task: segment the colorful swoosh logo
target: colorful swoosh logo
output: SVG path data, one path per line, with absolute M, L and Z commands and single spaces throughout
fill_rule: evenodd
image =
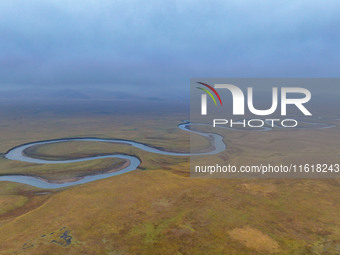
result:
M 217 97 L 222 107 L 222 102 L 220 97 L 216 90 L 211 86 L 205 83 L 201 82 L 196 82 L 210 89 Z M 196 88 L 199 89 L 207 93 L 213 100 L 215 104 L 216 106 L 217 104 L 217 103 L 214 97 L 210 91 L 206 89 L 199 87 Z

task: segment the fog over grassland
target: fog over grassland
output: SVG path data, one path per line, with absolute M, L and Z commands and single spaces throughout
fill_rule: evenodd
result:
M 235 1 L 134 1 L 50 0 L 1 0 L 0 5 L 0 98 L 36 98 L 38 94 L 40 99 L 54 97 L 79 98 L 94 97 L 113 98 L 120 93 L 119 97 L 138 95 L 145 97 L 179 97 L 189 92 L 189 78 L 194 77 L 335 77 L 339 75 L 338 70 L 340 58 L 339 42 L 340 2 L 336 0 L 316 1 L 299 0 L 295 1 L 253 1 L 249 0 Z M 112 92 L 88 91 L 94 88 Z

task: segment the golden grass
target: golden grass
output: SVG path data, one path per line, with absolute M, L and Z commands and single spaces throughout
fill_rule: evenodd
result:
M 40 146 L 37 151 L 45 156 L 62 157 L 71 155 L 76 157 L 90 153 L 104 153 L 122 152 L 140 157 L 143 162 L 140 170 L 66 189 L 51 192 L 15 183 L 0 182 L 0 195 L 6 200 L 6 204 L 16 205 L 0 216 L 0 254 L 106 254 L 139 254 L 143 255 L 204 254 L 256 255 L 274 253 L 287 255 L 314 254 L 338 254 L 340 235 L 340 180 L 290 180 L 204 179 L 188 178 L 189 168 L 188 158 L 157 155 L 126 146 L 91 143 L 84 146 L 79 143 Z M 3 152 L 18 144 L 38 140 L 77 136 L 95 136 L 107 138 L 125 138 L 172 150 L 185 150 L 189 148 L 189 134 L 176 128 L 177 122 L 185 117 L 178 112 L 157 119 L 153 116 L 98 116 L 94 115 L 65 117 L 57 117 L 53 114 L 44 118 L 34 118 L 23 115 L 16 119 L 9 115 L 9 120 L 0 126 L 1 138 L 0 148 Z M 339 143 L 338 128 L 324 133 L 313 131 L 286 133 L 243 133 L 226 130 L 217 131 L 224 135 L 228 146 L 227 160 L 236 163 L 247 157 L 252 163 L 265 158 L 273 162 L 282 161 L 296 153 L 300 156 L 307 153 L 311 155 L 310 161 L 318 151 L 327 159 L 339 158 Z M 32 173 L 50 176 L 59 171 L 64 176 L 65 166 L 39 165 L 0 159 L 0 173 Z M 83 162 L 72 165 L 72 172 L 82 172 L 86 169 L 102 169 L 114 162 L 108 160 Z M 61 230 L 64 226 L 72 237 L 71 245 L 50 243 L 62 235 Z M 314 147 L 319 139 L 329 140 L 329 146 Z M 28 199 L 24 205 L 16 204 L 17 196 L 23 196 Z M 291 147 L 287 140 L 297 140 L 297 147 Z M 282 141 L 276 138 L 281 135 Z
M 255 195 L 260 194 L 266 196 L 273 194 L 275 194 L 277 191 L 277 187 L 275 184 L 271 183 L 260 184 L 258 183 L 247 183 L 243 184 L 243 186 L 250 194 L 254 194 Z
M 27 201 L 28 200 L 27 197 L 23 196 L 11 195 L 6 196 L 4 195 L 0 195 L 0 215 L 5 213 L 11 210 L 13 210 L 24 205 Z
M 0 238 L 3 242 L 2 251 L 13 252 L 21 250 L 23 245 L 29 241 L 37 245 L 25 250 L 25 254 L 110 254 L 110 252 L 124 254 L 240 254 L 264 254 L 276 251 L 276 244 L 280 245 L 278 254 L 310 254 L 314 247 L 324 240 L 338 240 L 340 236 L 339 230 L 340 222 L 337 211 L 340 210 L 339 191 L 339 183 L 327 181 L 314 180 L 307 182 L 303 180 L 256 180 L 196 179 L 184 177 L 163 170 L 143 171 L 137 171 L 71 188 L 53 194 L 42 204 L 0 226 Z M 75 241 L 72 245 L 66 247 L 46 242 L 39 242 L 41 235 L 53 232 L 65 226 L 70 232 Z M 271 197 L 265 197 L 261 194 L 250 194 L 244 191 L 244 184 L 253 184 L 265 185 L 270 184 L 276 186 L 276 193 Z M 250 243 L 241 240 L 240 235 L 249 230 L 246 226 L 255 230 L 245 235 Z M 173 168 L 187 168 L 187 165 L 178 165 Z M 232 229 L 234 235 L 232 239 L 229 234 Z
M 258 251 L 262 251 L 270 253 L 275 253 L 279 251 L 279 246 L 277 242 L 271 238 L 260 231 L 251 227 L 247 226 L 247 227 L 240 228 L 236 228 L 230 231 L 229 230 L 229 235 L 234 239 L 241 242 L 243 244 L 247 247 Z
M 120 168 L 126 161 L 121 159 L 113 158 L 106 159 L 99 159 L 81 162 L 82 163 L 51 164 L 36 164 L 24 162 L 12 161 L 5 159 L 0 159 L 0 174 L 5 175 L 22 174 L 41 177 L 50 181 L 55 182 L 66 180 L 73 179 L 84 176 L 96 174 Z

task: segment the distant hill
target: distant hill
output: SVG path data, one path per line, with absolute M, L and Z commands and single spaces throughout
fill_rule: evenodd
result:
M 10 90 L 0 91 L 0 101 L 13 101 L 46 100 L 141 100 L 160 101 L 164 99 L 157 97 L 146 97 L 127 92 L 121 91 L 116 91 L 101 89 L 92 88 L 78 89 L 24 89 Z
M 64 89 L 52 93 L 46 96 L 48 96 L 57 99 L 89 99 L 90 97 L 90 96 L 86 94 L 76 90 L 70 89 Z

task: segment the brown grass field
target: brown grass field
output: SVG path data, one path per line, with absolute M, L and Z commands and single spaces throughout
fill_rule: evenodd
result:
M 125 174 L 73 187 L 55 190 L 44 190 L 25 185 L 0 181 L 0 254 L 109 254 L 113 255 L 134 254 L 214 254 L 315 254 L 340 254 L 340 181 L 336 179 L 223 179 L 189 178 L 189 157 L 174 157 L 157 155 L 124 145 L 82 142 L 67 142 L 33 147 L 28 153 L 41 157 L 56 159 L 84 157 L 90 155 L 125 153 L 138 156 L 143 161 L 138 170 Z M 106 110 L 111 104 L 84 106 L 79 102 L 69 108 L 62 104 L 51 106 L 37 103 L 28 105 L 2 105 L 0 116 L 0 152 L 4 153 L 16 145 L 39 140 L 70 137 L 88 137 L 117 138 L 133 140 L 172 151 L 189 151 L 189 133 L 177 129 L 177 124 L 189 116 L 180 104 L 172 108 L 168 106 L 133 109 L 126 110 L 129 114 L 118 110 L 113 106 Z M 321 159 L 328 161 L 340 158 L 339 126 L 326 132 L 318 130 L 302 130 L 290 133 L 278 131 L 263 133 L 223 130 L 217 131 L 224 136 L 227 144 L 227 160 L 236 163 L 243 161 L 257 163 L 261 158 L 273 162 L 294 161 L 305 155 L 310 155 L 305 160 L 316 162 Z M 115 159 L 104 159 L 64 165 L 41 165 L 12 161 L 0 158 L 0 174 L 25 174 L 44 177 L 49 180 L 56 181 L 113 169 L 123 162 Z M 204 149 L 209 143 L 205 139 L 197 137 L 197 150 Z M 200 127 L 208 132 L 210 128 Z

